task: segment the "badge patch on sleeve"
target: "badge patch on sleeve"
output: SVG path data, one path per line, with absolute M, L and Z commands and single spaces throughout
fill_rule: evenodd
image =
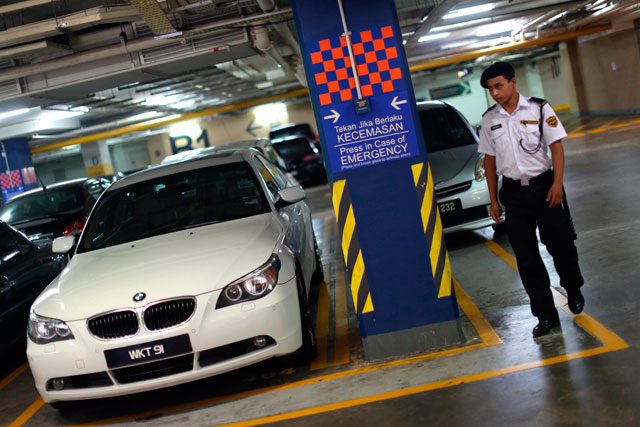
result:
M 546 119 L 546 123 L 551 127 L 557 127 L 558 123 L 558 120 L 556 116 L 551 116 Z

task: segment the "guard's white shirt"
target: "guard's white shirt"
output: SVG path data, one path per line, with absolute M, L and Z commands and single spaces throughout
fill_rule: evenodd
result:
M 496 157 L 496 164 L 497 174 L 527 183 L 529 179 L 549 170 L 552 164 L 548 152 L 549 145 L 566 137 L 566 132 L 551 106 L 547 103 L 543 106 L 541 118 L 540 105 L 519 94 L 518 105 L 512 114 L 507 113 L 501 105 L 497 105 L 486 113 L 482 119 L 478 152 Z M 540 139 L 540 124 L 541 120 L 543 124 L 543 137 Z M 536 149 L 541 142 L 540 148 L 536 153 L 530 154 Z

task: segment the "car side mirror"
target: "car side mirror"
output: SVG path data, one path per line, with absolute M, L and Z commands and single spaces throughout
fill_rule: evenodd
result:
M 277 199 L 274 206 L 278 209 L 294 204 L 305 199 L 306 195 L 302 187 L 298 185 L 299 186 L 288 187 L 278 191 L 277 195 Z
M 71 235 L 67 236 L 64 236 L 54 239 L 52 246 L 52 253 L 60 253 L 62 254 L 67 253 L 72 249 L 75 242 L 75 236 Z

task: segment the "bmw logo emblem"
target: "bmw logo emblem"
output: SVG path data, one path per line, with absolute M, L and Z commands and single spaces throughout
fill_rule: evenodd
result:
M 133 297 L 133 301 L 138 302 L 139 302 L 145 299 L 146 298 L 146 294 L 143 292 L 137 292 Z

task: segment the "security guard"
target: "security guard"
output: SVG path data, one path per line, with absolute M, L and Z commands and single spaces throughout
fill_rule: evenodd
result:
M 553 259 L 561 284 L 567 292 L 569 309 L 576 315 L 584 308 L 584 298 L 580 290 L 584 282 L 579 268 L 577 251 L 574 243 L 575 235 L 563 187 L 564 153 L 561 141 L 567 135 L 551 106 L 543 99 L 525 97 L 517 91 L 514 67 L 505 62 L 496 62 L 484 71 L 481 77 L 481 85 L 488 90 L 496 104 L 485 112 L 482 119 L 479 152 L 485 155 L 484 166 L 491 199 L 491 216 L 498 223 L 502 213 L 498 198 L 505 207 L 506 228 L 510 243 L 515 253 L 520 276 L 530 300 L 532 314 L 538 318 L 539 323 L 533 330 L 533 337 L 545 335 L 561 325 L 550 288 L 550 279 L 539 252 L 535 227 L 539 228 L 541 240 L 546 246 Z M 503 176 L 503 184 L 498 196 L 498 174 Z M 548 151 L 552 154 L 549 160 Z

